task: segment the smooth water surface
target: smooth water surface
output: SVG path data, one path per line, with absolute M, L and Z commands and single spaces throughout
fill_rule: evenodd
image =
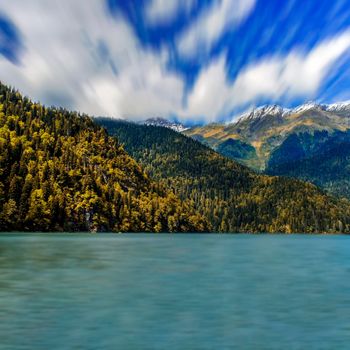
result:
M 52 350 L 57 349 L 182 349 L 350 349 L 350 237 L 340 236 L 252 236 L 230 235 L 71 235 L 8 234 L 0 236 L 0 349 Z

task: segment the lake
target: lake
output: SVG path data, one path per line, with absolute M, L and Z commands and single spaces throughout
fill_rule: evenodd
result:
M 120 235 L 2 234 L 0 238 L 0 349 L 12 350 L 97 349 L 160 349 L 165 350 L 182 349 L 350 349 L 350 236 L 196 235 Z

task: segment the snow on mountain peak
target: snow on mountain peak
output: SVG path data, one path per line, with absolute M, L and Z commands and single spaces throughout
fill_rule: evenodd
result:
M 324 109 L 323 106 L 315 102 L 311 101 L 310 101 L 291 110 L 292 113 L 301 113 L 309 110 L 316 109 L 320 110 Z
M 283 116 L 285 112 L 290 110 L 284 109 L 278 105 L 265 105 L 254 109 L 250 112 L 244 114 L 240 116 L 239 121 L 241 121 L 247 119 L 251 120 L 254 119 L 258 119 L 267 115 L 274 116 Z
M 151 118 L 146 120 L 141 123 L 148 126 L 156 126 L 168 128 L 178 132 L 182 132 L 188 129 L 181 123 L 176 122 L 172 122 L 166 119 L 159 117 L 154 117 L 156 118 Z
M 283 108 L 278 105 L 265 105 L 254 109 L 241 115 L 236 121 L 239 122 L 246 120 L 250 120 L 259 119 L 267 116 L 286 117 L 292 114 L 298 114 L 309 111 L 314 110 L 336 113 L 340 115 L 345 115 L 350 117 L 350 101 L 343 102 L 331 104 L 321 104 L 311 101 L 296 107 L 292 109 Z
M 347 110 L 350 114 L 350 101 L 347 101 L 343 102 L 326 105 L 325 106 L 326 110 L 330 112 L 347 112 Z

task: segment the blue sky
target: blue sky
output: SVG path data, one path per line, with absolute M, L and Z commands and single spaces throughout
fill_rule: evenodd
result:
M 234 120 L 241 113 L 264 104 L 279 104 L 286 107 L 292 107 L 310 100 L 326 103 L 350 100 L 350 0 L 283 0 L 35 0 L 0 0 L 0 80 L 13 86 L 33 99 L 49 105 L 57 105 L 91 114 L 130 119 L 143 119 L 154 116 L 173 118 L 192 123 Z

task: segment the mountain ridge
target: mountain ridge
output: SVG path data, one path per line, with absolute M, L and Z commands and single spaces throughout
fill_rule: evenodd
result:
M 334 195 L 350 198 L 349 183 L 346 178 L 350 176 L 350 158 L 341 150 L 349 147 L 350 115 L 350 102 L 325 105 L 310 102 L 292 109 L 284 109 L 277 105 L 263 106 L 243 115 L 234 123 L 226 124 L 215 124 L 189 129 L 184 133 L 209 146 L 220 153 L 243 164 L 255 170 L 272 175 L 289 176 L 312 182 Z M 336 146 L 331 153 L 329 150 L 336 141 Z M 318 171 L 322 169 L 323 175 Z M 338 136 L 340 140 L 335 141 Z
M 345 131 L 350 129 L 350 104 L 346 103 L 341 104 L 323 105 L 312 103 L 308 103 L 289 110 L 276 105 L 270 106 L 264 106 L 242 115 L 237 121 L 227 124 L 216 123 L 198 127 L 194 127 L 184 131 L 185 134 L 194 138 L 202 142 L 216 150 L 229 157 L 232 153 L 232 144 L 227 152 L 221 145 L 229 139 L 238 140 L 247 147 L 252 146 L 256 152 L 250 152 L 250 157 L 246 158 L 232 158 L 258 171 L 264 171 L 267 166 L 268 160 L 272 151 L 283 143 L 290 134 L 307 132 L 312 133 L 316 131 L 327 131 L 332 134 L 335 131 Z
M 350 202 L 328 196 L 314 185 L 297 180 L 257 174 L 245 166 L 222 156 L 208 147 L 180 133 L 164 127 L 150 126 L 112 120 L 100 120 L 102 127 L 89 117 L 63 109 L 47 108 L 0 84 L 0 230 L 42 231 L 137 232 L 245 232 L 255 233 L 268 232 L 294 233 L 298 232 L 313 233 L 350 233 Z M 242 146 L 242 151 L 250 151 Z
M 313 185 L 296 180 L 258 175 L 248 168 L 221 155 L 199 142 L 174 131 L 162 127 L 146 126 L 128 122 L 121 122 L 110 120 L 96 120 L 122 143 L 127 151 L 141 164 L 149 175 L 167 188 L 172 189 L 181 199 L 188 198 L 199 212 L 211 222 L 214 232 L 319 232 L 324 231 L 330 216 L 338 210 L 327 206 L 336 204 L 347 208 L 347 201 L 337 201 L 333 198 L 327 196 Z M 336 232 L 339 228 L 328 228 L 328 232 Z M 349 215 L 344 210 L 344 219 Z
M 287 116 L 291 114 L 298 113 L 314 109 L 329 112 L 335 112 L 333 113 L 343 112 L 347 113 L 350 118 L 350 101 L 336 103 L 330 104 L 320 104 L 316 102 L 311 101 L 304 104 L 297 106 L 293 108 L 285 108 L 277 104 L 273 105 L 265 105 L 255 108 L 248 112 L 242 114 L 238 116 L 236 121 L 228 123 L 228 125 L 237 123 L 247 118 L 256 118 L 263 117 L 267 115 L 283 116 Z

